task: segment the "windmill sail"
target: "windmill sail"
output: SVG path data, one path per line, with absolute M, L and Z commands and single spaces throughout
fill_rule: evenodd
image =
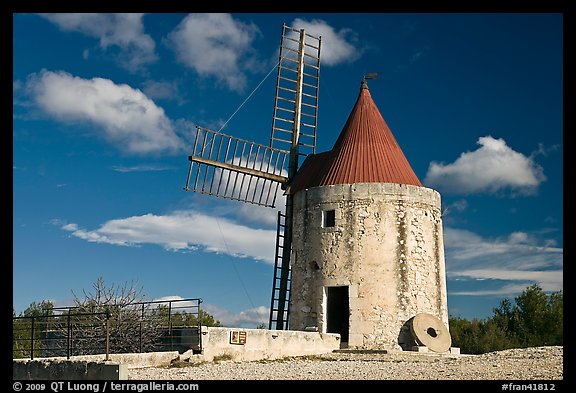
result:
M 282 37 L 280 49 L 275 102 L 270 145 L 278 147 L 289 144 L 288 185 L 296 175 L 299 165 L 299 155 L 315 154 L 318 105 L 318 93 L 319 83 L 321 38 L 306 33 L 304 29 L 298 30 L 284 24 L 282 28 Z M 269 322 L 269 329 L 283 330 L 288 328 L 290 296 L 291 292 L 290 267 L 292 236 L 293 196 L 289 193 L 286 197 L 286 206 L 284 215 L 279 212 L 278 220 L 275 263 Z
M 284 24 L 282 30 L 282 38 L 280 47 L 275 100 L 270 146 L 289 150 L 294 146 L 298 146 L 298 154 L 305 156 L 315 153 L 318 106 L 318 97 L 320 70 L 320 58 L 321 38 L 307 33 L 303 30 L 298 30 Z
M 285 166 L 288 158 L 287 152 L 241 139 L 204 128 L 198 127 L 192 153 L 189 157 L 191 163 L 185 189 L 216 196 L 269 207 L 274 207 L 279 186 L 287 181 Z
M 315 154 L 318 107 L 321 38 L 306 33 L 304 29 L 296 29 L 283 24 L 280 48 L 270 145 L 266 146 L 200 127 L 197 130 L 192 153 L 189 157 L 190 163 L 185 189 L 216 196 L 274 208 L 279 189 L 286 189 L 298 172 L 299 157 Z M 278 330 L 286 329 L 288 325 L 288 309 L 290 297 L 290 260 L 292 236 L 292 194 L 287 194 L 284 214 L 278 211 L 278 221 L 274 275 L 269 324 L 271 329 L 274 321 Z

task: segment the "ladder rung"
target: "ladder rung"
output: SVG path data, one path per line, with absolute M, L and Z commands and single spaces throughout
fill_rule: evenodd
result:
M 300 136 L 311 137 L 309 138 L 314 138 L 317 137 L 313 134 L 309 134 L 301 133 Z
M 317 107 L 314 105 L 302 102 L 302 105 L 304 105 L 308 107 L 315 108 Z
M 297 81 L 292 79 L 281 76 L 279 76 L 279 79 L 285 80 L 295 83 L 297 83 Z
M 274 129 L 275 131 L 279 131 L 287 134 L 291 134 L 293 133 L 292 131 L 288 131 L 281 129 L 279 129 L 275 127 Z
M 288 57 L 282 57 L 281 61 L 284 60 L 290 61 L 294 63 L 300 63 L 296 60 L 292 59 Z M 281 67 L 295 72 L 297 72 L 297 70 L 294 70 L 290 68 L 285 67 Z
M 313 68 L 319 70 L 319 66 L 317 66 L 310 64 L 304 63 L 304 66 L 308 66 Z
M 273 119 L 283 121 L 283 122 L 294 123 L 294 120 L 280 118 L 278 117 L 273 117 Z
M 308 97 L 316 99 L 317 97 L 318 96 L 308 94 L 306 93 L 302 93 L 302 95 Z
M 308 33 L 305 33 L 305 35 L 311 38 L 315 39 L 319 42 L 320 42 L 320 38 L 316 36 L 314 36 Z
M 292 143 L 291 141 L 279 139 L 277 138 L 272 138 L 276 141 L 288 143 Z
M 277 113 L 276 115 L 279 117 L 289 118 L 291 119 L 293 117 L 294 113 L 292 110 L 284 108 L 280 106 L 277 106 L 276 109 L 280 109 L 287 113 Z M 289 105 L 287 104 L 281 103 L 281 105 Z
M 278 85 L 278 89 L 286 91 L 290 91 L 291 92 L 296 93 L 296 90 L 290 89 L 285 87 L 279 86 Z
M 320 59 L 316 56 L 306 53 L 304 53 L 304 55 L 314 59 L 317 60 L 318 60 Z
M 293 72 L 295 74 L 299 73 L 298 72 L 297 69 L 295 69 L 285 66 L 287 65 L 282 65 L 282 63 L 280 63 L 279 66 L 278 66 L 281 71 L 283 70 Z
M 280 96 L 277 96 L 277 98 L 283 100 L 283 101 L 287 101 L 293 103 L 295 103 L 295 100 L 291 100 Z
M 306 114 L 312 117 L 316 118 L 317 111 L 317 107 L 313 106 L 309 106 L 313 109 L 303 108 L 301 109 L 306 109 L 307 111 L 311 111 L 311 113 L 305 112 L 300 113 L 302 114 Z
M 287 40 L 293 41 L 299 43 L 299 40 L 286 36 L 282 37 Z
M 301 115 L 309 117 L 316 118 L 316 115 L 313 115 L 305 113 L 302 112 Z
M 313 125 L 301 122 L 300 125 L 303 126 L 311 128 L 315 128 L 316 126 L 317 125 Z M 303 135 L 305 134 L 300 134 Z
M 311 105 L 316 111 L 318 100 L 319 99 L 314 99 L 309 97 L 303 96 L 302 98 L 302 102 Z M 306 109 L 309 111 L 310 111 L 310 109 Z M 312 101 L 313 102 L 308 102 L 308 101 Z
M 311 77 L 317 79 L 319 79 L 319 76 L 306 73 L 307 72 L 302 72 L 303 75 Z
M 283 47 L 281 48 L 292 52 L 299 53 L 299 51 L 295 49 L 285 46 L 281 46 Z
M 302 83 L 305 87 L 306 86 L 313 88 L 317 90 L 318 87 L 314 85 L 312 85 L 304 82 Z
M 287 130 L 280 127 L 274 127 L 275 130 L 283 131 L 288 133 L 292 133 L 294 131 L 290 130 Z
M 306 46 L 313 48 L 317 50 L 321 49 L 320 48 L 307 43 L 305 43 L 305 47 Z M 317 37 L 310 36 L 310 37 L 315 38 Z M 306 35 L 308 35 L 307 33 Z
M 280 107 L 277 106 L 276 109 L 282 110 L 286 112 L 289 112 L 293 114 L 296 113 L 293 110 Z
M 285 29 L 288 29 L 298 33 L 301 31 L 297 29 L 286 25 L 284 25 Z

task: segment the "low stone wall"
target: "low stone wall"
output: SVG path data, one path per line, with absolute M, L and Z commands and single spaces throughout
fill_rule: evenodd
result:
M 16 360 L 13 361 L 13 380 L 124 380 L 128 379 L 128 370 L 126 365 L 110 362 L 58 359 L 45 358 L 24 361 Z
M 212 327 L 202 329 L 202 341 L 203 351 L 201 355 L 184 354 L 181 358 L 186 361 L 186 355 L 190 356 L 190 360 L 210 361 L 221 358 L 236 361 L 252 361 L 266 359 L 275 359 L 292 356 L 315 355 L 329 353 L 340 348 L 340 334 L 283 330 L 247 329 Z
M 167 366 L 176 361 L 202 362 L 223 359 L 235 361 L 253 361 L 266 359 L 270 360 L 293 356 L 318 355 L 332 352 L 340 348 L 340 334 L 314 332 L 212 327 L 202 327 L 202 354 L 193 354 L 192 349 L 180 355 L 178 351 L 145 353 L 117 354 L 109 354 L 109 360 L 105 362 L 105 355 L 74 356 L 69 359 L 61 357 L 13 360 L 13 380 L 116 380 L 127 379 L 127 369 L 135 368 Z

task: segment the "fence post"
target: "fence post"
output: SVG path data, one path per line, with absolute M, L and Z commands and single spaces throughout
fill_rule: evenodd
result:
M 172 320 L 171 315 L 172 305 L 172 301 L 169 301 L 168 316 L 168 329 L 170 346 L 170 350 L 173 350 L 173 345 L 172 326 Z
M 71 324 L 71 320 L 70 309 L 68 310 L 67 323 L 67 359 L 70 359 L 71 343 L 71 337 L 72 333 Z
M 197 306 L 198 311 L 197 320 L 198 329 L 199 341 L 199 347 L 200 351 L 203 351 L 202 344 L 202 326 L 200 316 L 201 318 L 201 308 L 200 304 L 202 303 L 202 299 L 200 297 L 197 301 L 198 307 Z
M 35 359 L 34 358 L 34 339 L 35 333 L 34 335 L 35 325 L 35 318 L 36 317 L 32 316 L 31 327 L 31 360 Z
M 142 303 L 142 310 L 140 319 L 139 324 L 139 352 L 142 353 L 142 324 L 144 317 L 144 303 Z
M 109 339 L 110 327 L 110 313 L 108 309 L 106 312 L 106 355 L 105 360 L 108 361 L 109 361 L 109 353 L 110 347 L 109 349 L 110 343 Z

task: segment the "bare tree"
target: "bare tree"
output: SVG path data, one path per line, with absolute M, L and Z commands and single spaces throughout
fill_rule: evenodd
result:
M 109 332 L 109 347 L 111 353 L 121 353 L 144 352 L 155 349 L 162 335 L 162 313 L 157 309 L 151 309 L 149 304 L 143 302 L 144 298 L 141 287 L 137 286 L 135 282 L 107 286 L 100 276 L 93 285 L 93 289 L 90 293 L 83 290 L 83 297 L 78 296 L 72 291 L 74 298 L 74 307 L 69 309 L 69 313 L 75 316 L 72 335 L 73 347 L 84 353 L 100 353 L 106 347 L 106 328 Z

